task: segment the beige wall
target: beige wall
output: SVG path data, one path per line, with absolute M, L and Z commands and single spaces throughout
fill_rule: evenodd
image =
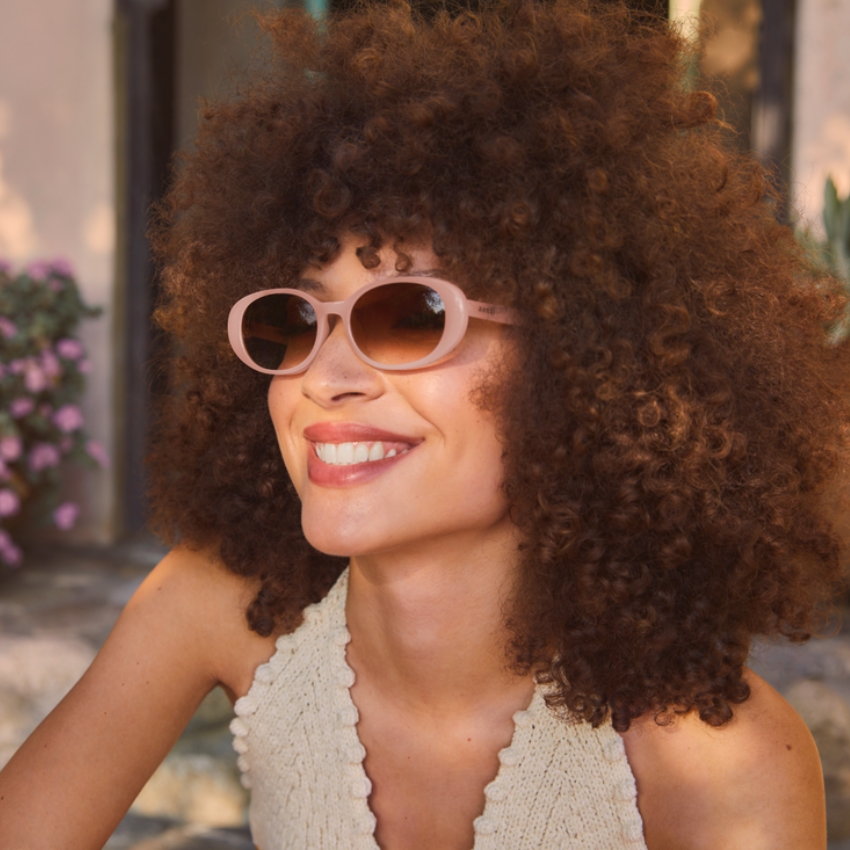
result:
M 0 54 L 0 254 L 18 265 L 34 258 L 64 257 L 72 261 L 87 302 L 104 307 L 104 316 L 86 323 L 80 332 L 93 364 L 84 405 L 89 433 L 112 450 L 114 426 L 113 393 L 114 254 L 115 228 L 112 57 L 112 0 L 0 0 L 0 28 L 3 44 Z M 75 476 L 73 487 L 85 506 L 75 537 L 93 542 L 107 542 L 113 536 L 114 482 L 110 471 Z
M 827 175 L 832 174 L 841 194 L 846 196 L 850 189 L 850 2 L 846 0 L 798 0 L 796 76 L 792 165 L 794 203 L 804 220 L 808 221 L 822 233 L 823 188 Z

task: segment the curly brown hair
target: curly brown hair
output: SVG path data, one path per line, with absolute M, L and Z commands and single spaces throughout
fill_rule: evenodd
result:
M 521 369 L 482 392 L 481 403 L 497 409 L 505 444 L 506 492 L 521 536 L 519 585 L 508 614 L 513 662 L 553 685 L 552 701 L 597 725 L 610 715 L 618 731 L 642 714 L 697 710 L 704 721 L 719 726 L 750 693 L 741 673 L 755 634 L 807 638 L 840 578 L 840 540 L 824 508 L 824 493 L 841 459 L 850 392 L 847 345 L 828 344 L 826 330 L 845 307 L 835 281 L 813 278 L 788 230 L 775 222 L 762 168 L 727 148 L 711 95 L 690 91 L 682 79 L 688 45 L 669 26 L 593 0 L 508 0 L 478 13 L 441 13 L 426 21 L 402 3 L 367 5 L 317 24 L 301 11 L 287 10 L 261 19 L 274 47 L 268 66 L 230 100 L 205 107 L 195 148 L 185 156 L 153 230 L 165 293 L 156 317 L 183 353 L 170 364 L 172 388 L 154 431 L 151 460 L 155 528 L 167 539 L 214 550 L 231 571 L 260 579 L 261 589 L 246 613 L 251 628 L 264 635 L 296 626 L 305 605 L 322 597 L 346 562 L 313 550 L 300 532 L 300 503 L 284 468 L 266 405 L 268 378 L 245 368 L 228 347 L 226 321 L 231 304 L 250 291 L 286 285 L 306 267 L 332 261 L 347 230 L 367 236 L 366 266 L 382 244 L 394 245 L 404 268 L 404 244 L 427 235 L 449 276 L 475 296 L 515 307 Z

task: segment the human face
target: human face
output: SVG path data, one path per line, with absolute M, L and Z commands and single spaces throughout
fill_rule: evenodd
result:
M 502 449 L 493 415 L 476 405 L 471 396 L 482 381 L 504 369 L 511 351 L 506 331 L 493 323 L 471 320 L 465 337 L 449 358 L 419 371 L 386 371 L 373 367 L 356 355 L 338 319 L 306 372 L 274 377 L 269 388 L 269 407 L 284 461 L 302 502 L 302 526 L 308 541 L 321 551 L 346 557 L 393 550 L 405 546 L 435 546 L 507 531 L 507 504 L 501 488 L 503 478 Z M 396 275 L 394 251 L 383 251 L 378 268 L 366 270 L 355 253 L 359 243 L 349 238 L 332 264 L 305 272 L 302 286 L 322 301 L 341 301 L 368 284 Z M 405 249 L 414 262 L 410 273 L 436 272 L 440 263 L 430 249 Z M 340 463 L 348 454 L 358 463 Z

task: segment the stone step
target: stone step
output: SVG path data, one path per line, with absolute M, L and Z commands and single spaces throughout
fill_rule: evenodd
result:
M 195 824 L 182 824 L 169 819 L 159 818 L 150 818 L 130 813 L 122 821 L 118 828 L 105 846 L 104 850 L 255 850 L 247 828 L 213 828 Z

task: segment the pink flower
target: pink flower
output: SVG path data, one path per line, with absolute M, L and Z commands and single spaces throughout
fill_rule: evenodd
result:
M 21 563 L 22 557 L 22 551 L 16 546 L 7 532 L 0 528 L 0 557 L 8 566 L 17 566 Z
M 41 367 L 44 373 L 47 378 L 56 378 L 62 374 L 62 367 L 58 358 L 49 350 L 45 350 L 40 354 Z
M 16 325 L 8 318 L 4 316 L 0 316 L 0 335 L 8 339 L 10 339 L 17 335 L 18 329 Z
M 82 374 L 89 374 L 91 370 L 91 364 L 89 360 L 85 358 L 80 359 L 77 365 L 78 371 Z
M 28 361 L 24 379 L 27 390 L 33 393 L 37 393 L 43 391 L 47 386 L 47 377 L 41 367 L 33 361 Z
M 6 517 L 14 515 L 20 510 L 20 499 L 13 490 L 7 488 L 0 490 L 0 517 Z
M 86 444 L 86 450 L 90 457 L 96 461 L 102 468 L 109 468 L 110 464 L 110 457 L 102 445 L 98 442 L 94 440 L 89 440 Z
M 82 344 L 77 340 L 70 338 L 64 338 L 57 342 L 55 348 L 60 357 L 70 360 L 76 360 L 80 358 L 84 355 L 84 350 Z
M 55 425 L 64 433 L 70 433 L 78 429 L 85 423 L 80 409 L 75 405 L 68 404 L 61 407 L 55 412 L 52 418 Z
M 13 399 L 10 405 L 10 411 L 13 418 L 20 418 L 29 414 L 34 410 L 35 406 L 34 401 L 28 397 L 18 397 L 20 398 Z
M 12 271 L 12 264 L 8 261 L 0 259 L 0 274 L 10 275 Z
M 54 445 L 47 443 L 38 443 L 29 454 L 29 464 L 32 471 L 39 472 L 47 468 L 57 466 L 60 460 L 60 455 L 58 450 Z
M 49 263 L 51 271 L 57 274 L 69 277 L 73 277 L 73 268 L 71 262 L 64 258 L 56 258 Z
M 73 527 L 77 519 L 79 512 L 79 506 L 71 502 L 67 502 L 60 505 L 53 513 L 53 518 L 56 525 L 61 530 L 66 531 Z
M 0 458 L 6 461 L 12 461 L 16 460 L 21 456 L 22 450 L 22 443 L 19 437 L 15 436 L 7 436 L 0 439 Z
M 35 261 L 26 266 L 26 274 L 35 281 L 42 281 L 47 278 L 51 270 L 51 265 L 44 261 Z
M 21 359 L 17 359 L 12 361 L 9 365 L 9 369 L 10 373 L 15 374 L 23 374 L 26 370 L 28 362 L 29 361 Z

